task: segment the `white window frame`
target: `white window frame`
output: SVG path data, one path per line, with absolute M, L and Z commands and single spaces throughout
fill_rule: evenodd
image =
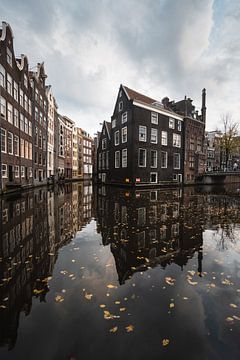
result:
M 158 173 L 156 172 L 150 172 L 150 183 L 157 183 L 158 181 Z M 151 181 L 151 175 L 156 175 L 156 181 Z
M 121 131 L 122 143 L 126 143 L 127 141 L 127 126 L 126 126 L 122 128 Z M 124 132 L 124 131 L 126 131 L 125 135 Z
M 120 134 L 119 130 L 118 130 L 114 132 L 114 142 L 115 146 L 116 146 L 120 144 Z
M 113 119 L 112 122 L 112 129 L 116 127 L 116 119 Z
M 175 129 L 175 119 L 170 117 L 169 118 L 169 128 L 171 129 Z
M 123 109 L 123 101 L 120 101 L 118 105 L 118 109 L 120 113 Z
M 7 104 L 7 119 L 10 124 L 13 124 L 13 108 L 12 104 L 8 103 Z
M 115 168 L 120 168 L 120 151 L 116 151 L 115 154 L 115 163 L 114 161 Z M 118 165 L 117 163 L 118 160 Z
M 103 139 L 102 140 L 102 150 L 106 149 L 106 138 L 105 138 Z
M 147 140 L 147 127 L 142 125 L 139 125 L 139 141 L 142 142 L 146 142 Z M 142 136 L 143 134 L 143 138 Z
M 7 153 L 7 131 L 5 129 L 1 128 L 1 152 L 3 153 Z M 3 138 L 2 134 L 4 133 L 5 140 L 3 143 Z M 5 150 L 2 150 L 2 147 L 4 143 L 4 146 Z
M 161 134 L 161 145 L 166 146 L 167 146 L 168 142 L 168 132 L 166 131 L 162 131 Z M 163 135 L 166 135 L 166 137 L 163 137 Z
M 1 170 L 2 172 L 2 178 L 7 178 L 8 177 L 8 173 L 7 164 L 2 164 Z M 4 168 L 6 169 L 3 169 Z
M 179 134 L 173 133 L 173 147 L 176 147 L 181 148 L 181 135 Z
M 158 125 L 158 113 L 155 112 L 151 112 L 151 123 L 154 124 Z
M 20 166 L 16 165 L 14 167 L 14 176 L 15 178 L 19 178 L 19 167 Z
M 13 155 L 14 151 L 14 146 L 13 148 L 14 140 L 13 142 L 14 136 L 13 138 L 13 133 L 8 131 L 7 145 L 8 149 L 8 154 Z M 9 151 L 9 140 L 11 137 L 11 142 L 12 152 Z M 10 138 L 9 136 L 10 134 Z
M 122 123 L 123 125 L 126 121 L 127 123 L 128 118 L 128 114 L 129 113 L 125 112 L 123 113 L 122 114 Z
M 177 126 L 177 130 L 180 131 L 182 130 L 182 122 L 179 120 L 178 119 Z
M 0 97 L 0 115 L 2 115 L 6 121 L 6 99 L 1 96 Z
M 161 168 L 166 169 L 168 166 L 168 153 L 165 151 L 161 151 Z M 163 166 L 162 161 L 162 153 L 165 153 L 166 155 L 166 166 Z
M 1 87 L 6 88 L 6 72 L 4 67 L 0 64 L 0 86 L 3 86 Z
M 180 170 L 181 164 L 181 158 L 180 153 L 174 153 L 173 156 L 173 169 L 178 170 Z M 176 168 L 175 165 L 175 160 L 174 159 L 177 154 L 178 156 L 179 161 L 178 159 L 179 164 Z
M 139 147 L 138 156 L 138 167 L 146 167 L 146 163 L 147 161 L 146 162 L 147 158 L 146 160 L 147 154 L 147 153 L 146 149 L 140 148 Z M 143 150 L 145 154 L 145 159 L 144 157 L 145 162 L 144 160 L 144 165 L 140 165 L 140 151 Z
M 151 135 L 150 142 L 154 144 L 157 144 L 158 142 L 158 130 L 155 128 L 151 128 Z M 155 138 L 154 142 L 152 136 L 156 136 L 156 140 Z M 155 132 L 155 135 L 153 135 L 153 132 Z
M 122 150 L 122 168 L 126 168 L 127 166 L 127 149 L 128 148 Z
M 150 150 L 150 167 L 153 168 L 157 168 L 158 158 L 158 154 L 157 150 Z M 155 152 L 156 156 L 156 162 L 155 166 L 151 164 L 152 156 L 152 152 Z

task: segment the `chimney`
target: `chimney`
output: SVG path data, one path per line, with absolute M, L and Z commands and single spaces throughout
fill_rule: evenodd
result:
M 202 91 L 202 110 L 201 108 L 202 120 L 205 124 L 206 122 L 206 91 L 205 87 Z

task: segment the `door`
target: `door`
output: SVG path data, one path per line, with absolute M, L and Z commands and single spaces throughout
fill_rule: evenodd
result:
M 9 182 L 12 182 L 13 180 L 13 166 L 11 165 L 9 165 L 9 170 L 8 168 L 9 172 Z

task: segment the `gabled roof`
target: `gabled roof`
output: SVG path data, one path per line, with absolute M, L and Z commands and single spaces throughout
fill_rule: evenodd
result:
M 157 101 L 149 97 L 137 92 L 136 91 L 129 88 L 123 85 L 122 84 L 124 91 L 125 89 L 126 95 L 127 95 L 129 99 L 133 100 L 137 100 L 150 105 L 151 104 L 156 103 Z

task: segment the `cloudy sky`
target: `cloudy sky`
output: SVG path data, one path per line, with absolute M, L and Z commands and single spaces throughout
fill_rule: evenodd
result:
M 38 62 L 44 61 L 49 83 L 52 87 L 59 107 L 59 112 L 70 117 L 92 134 L 100 128 L 99 122 L 110 119 L 119 86 L 122 83 L 157 100 L 167 96 L 171 99 L 179 100 L 186 95 L 194 100 L 195 105 L 200 108 L 201 104 L 201 91 L 204 86 L 207 90 L 207 130 L 213 130 L 220 126 L 221 113 L 231 112 L 235 121 L 240 121 L 240 81 L 240 2 L 232 0 L 105 0 L 53 0 L 0 0 L 0 20 L 10 23 L 13 30 L 16 56 L 22 53 L 27 54 L 31 68 Z

